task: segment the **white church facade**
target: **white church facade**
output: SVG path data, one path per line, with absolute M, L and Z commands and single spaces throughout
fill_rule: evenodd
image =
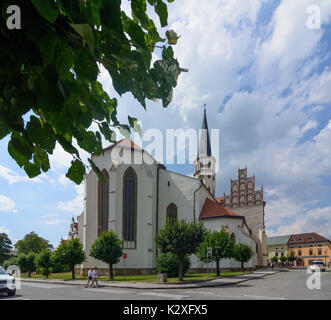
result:
M 124 139 L 105 149 L 103 156 L 94 156 L 93 160 L 104 175 L 105 181 L 100 181 L 94 171 L 90 171 L 85 177 L 84 185 L 85 189 L 84 210 L 78 218 L 77 224 L 78 234 L 88 258 L 78 269 L 84 275 L 90 267 L 95 266 L 99 268 L 100 274 L 108 272 L 108 266 L 102 262 L 94 259 L 89 256 L 91 246 L 95 240 L 102 232 L 112 229 L 123 239 L 123 251 L 128 255 L 125 264 L 127 274 L 148 274 L 155 270 L 157 251 L 154 241 L 155 235 L 165 226 L 167 218 L 180 220 L 195 221 L 201 220 L 208 230 L 220 230 L 224 227 L 237 242 L 245 243 L 252 247 L 254 254 L 251 260 L 244 266 L 248 268 L 265 265 L 266 245 L 266 239 L 264 229 L 264 202 L 260 204 L 255 201 L 250 205 L 239 207 L 240 213 L 235 210 L 234 200 L 230 203 L 226 197 L 215 198 L 215 159 L 212 155 L 206 115 L 205 111 L 203 122 L 198 155 L 194 165 L 194 178 L 167 170 L 165 166 L 157 162 L 152 156 L 128 139 Z M 227 269 L 240 268 L 240 263 L 235 260 L 222 260 L 220 265 L 221 269 Z M 192 254 L 191 258 L 191 270 L 196 271 L 208 268 Z M 119 263 L 113 266 L 115 273 L 119 274 L 123 272 L 124 263 L 122 258 Z M 142 164 L 136 164 L 134 157 L 143 158 Z M 120 160 L 126 159 L 125 164 Z M 248 213 L 248 220 L 244 217 Z

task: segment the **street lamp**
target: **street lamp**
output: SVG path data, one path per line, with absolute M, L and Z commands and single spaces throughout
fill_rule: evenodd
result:
M 327 266 L 326 263 L 326 256 L 327 250 L 325 248 L 325 268 Z

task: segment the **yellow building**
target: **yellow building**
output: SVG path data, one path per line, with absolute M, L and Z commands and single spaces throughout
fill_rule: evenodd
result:
M 287 256 L 288 254 L 288 240 L 290 239 L 290 235 L 286 235 L 284 236 L 268 237 L 267 240 L 267 246 L 268 262 L 270 262 L 273 257 L 277 257 L 278 259 L 282 256 Z
M 302 234 L 296 234 L 291 236 L 288 242 L 288 254 L 294 251 L 294 254 L 297 258 L 294 266 L 309 266 L 313 260 L 317 260 L 322 261 L 324 265 L 329 265 L 331 261 L 331 242 L 326 238 L 316 233 L 306 233 Z

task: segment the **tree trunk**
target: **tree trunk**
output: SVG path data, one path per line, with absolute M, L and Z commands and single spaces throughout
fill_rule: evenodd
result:
M 74 281 L 75 277 L 75 266 L 73 266 L 72 269 L 72 278 Z
M 28 277 L 31 278 L 31 272 L 28 272 Z
M 220 260 L 216 261 L 216 274 L 218 278 L 220 275 L 220 269 L 219 265 L 220 261 L 218 261 Z
M 184 258 L 180 257 L 179 262 L 179 281 L 183 281 L 183 268 Z
M 110 280 L 114 280 L 113 273 L 113 265 L 111 264 L 109 264 L 109 276 Z
M 241 262 L 241 271 L 244 272 L 244 262 Z

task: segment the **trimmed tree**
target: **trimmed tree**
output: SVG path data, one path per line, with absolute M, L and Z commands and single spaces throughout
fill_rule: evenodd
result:
M 46 249 L 47 250 L 44 250 L 36 256 L 35 262 L 37 269 L 41 270 L 42 274 L 46 276 L 47 279 L 49 275 L 53 264 L 52 259 L 52 253 L 51 251 Z
M 207 232 L 202 222 L 197 223 L 195 222 L 188 223 L 184 220 L 168 223 L 167 223 L 164 228 L 159 231 L 155 238 L 155 243 L 162 253 L 172 253 L 178 257 L 179 261 L 179 280 L 183 281 L 184 272 L 183 271 L 184 258 L 189 255 L 196 253 Z
M 6 233 L 0 233 L 0 265 L 2 265 L 5 261 L 9 259 L 11 255 L 10 256 L 12 246 L 12 242 L 11 241 Z
M 277 263 L 279 259 L 277 259 L 279 258 L 275 256 L 271 258 L 271 259 L 272 262 L 276 262 Z
M 160 274 L 164 273 L 168 275 L 168 277 L 178 277 L 179 275 L 179 261 L 178 256 L 175 255 L 171 253 L 162 253 L 157 257 L 156 262 L 156 268 L 158 273 Z M 184 274 L 189 270 L 190 266 L 190 259 L 187 255 L 184 258 L 183 268 L 183 272 Z
M 16 242 L 15 247 L 18 251 L 18 255 L 22 253 L 27 254 L 32 252 L 37 254 L 43 251 L 44 250 L 49 250 L 53 249 L 53 247 L 49 242 L 49 241 L 39 236 L 34 232 L 30 232 L 30 233 L 25 235 L 23 239 Z
M 83 249 L 83 246 L 78 238 L 73 238 L 73 239 L 66 241 L 62 241 L 58 248 L 54 251 L 53 256 L 54 262 L 60 264 L 69 266 L 72 273 L 72 279 L 75 279 L 75 265 L 79 264 L 85 261 L 86 259 L 86 255 Z
M 296 261 L 297 257 L 295 256 L 295 252 L 293 251 L 291 251 L 288 257 L 288 261 L 292 263 L 295 261 Z
M 114 280 L 113 273 L 113 264 L 118 263 L 123 252 L 122 247 L 123 242 L 113 230 L 109 230 L 108 232 L 104 232 L 98 237 L 92 245 L 90 251 L 90 256 L 96 259 L 103 261 L 109 265 L 109 276 L 110 280 Z
M 252 257 L 253 255 L 253 251 L 250 246 L 246 245 L 242 243 L 235 244 L 233 257 L 236 261 L 240 261 L 241 263 L 241 271 L 244 272 L 244 263 L 249 261 Z
M 28 253 L 30 254 L 20 254 L 17 259 L 18 266 L 19 266 L 22 272 L 26 272 L 27 273 L 29 278 L 31 277 L 31 273 L 35 271 L 36 269 L 36 264 L 35 262 L 36 258 L 36 254 L 32 253 Z
M 197 254 L 200 260 L 206 263 L 208 262 L 215 261 L 216 263 L 216 272 L 217 276 L 220 276 L 220 260 L 223 259 L 232 258 L 234 250 L 235 245 L 235 241 L 231 238 L 229 233 L 223 229 L 219 231 L 208 232 L 203 241 L 200 245 L 199 250 Z M 207 254 L 207 249 L 212 247 L 212 254 L 211 256 Z
M 281 261 L 282 265 L 283 268 L 284 261 L 285 262 L 289 259 L 285 256 L 282 256 L 278 259 Z

